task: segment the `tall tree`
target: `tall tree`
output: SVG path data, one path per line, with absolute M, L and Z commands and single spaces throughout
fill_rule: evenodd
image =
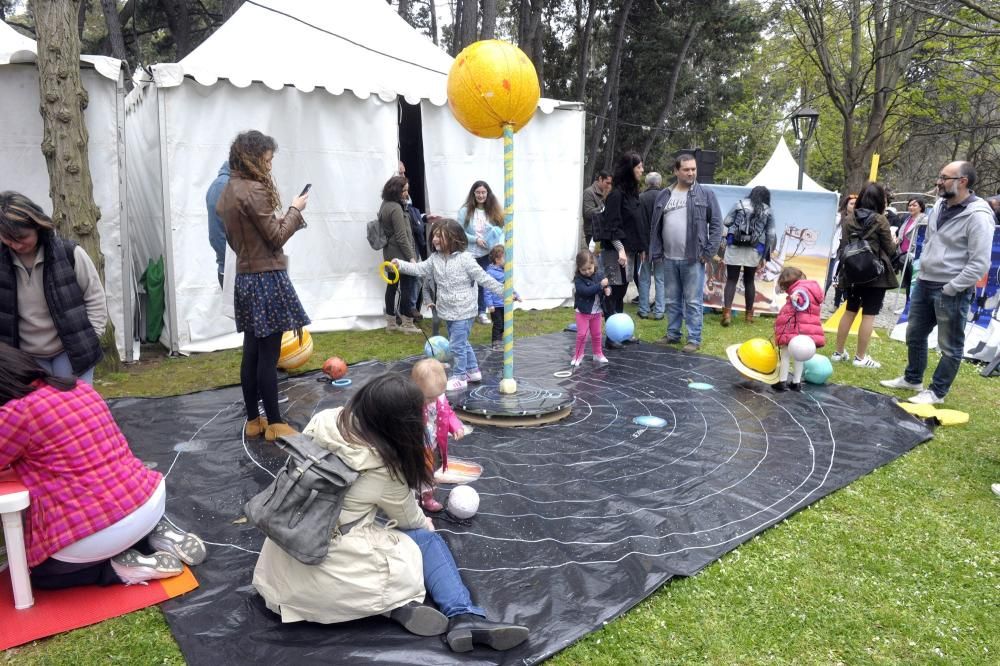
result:
M 577 60 L 576 81 L 574 87 L 574 99 L 583 102 L 586 98 L 586 85 L 591 62 L 591 42 L 594 30 L 594 22 L 597 5 L 597 0 L 587 0 L 587 16 L 581 28 L 579 24 L 579 18 L 582 13 L 580 4 L 583 0 L 577 0 L 576 6 L 577 10 L 578 31 L 577 38 Z
M 906 81 L 904 76 L 921 41 L 920 29 L 927 15 L 905 3 L 882 0 L 793 0 L 787 4 L 793 14 L 787 22 L 803 51 L 821 73 L 827 94 L 843 121 L 842 156 L 847 189 L 857 192 L 866 179 L 872 154 L 879 151 L 888 115 L 899 100 Z
M 76 24 L 81 0 L 35 0 L 33 7 L 36 25 L 41 114 L 43 121 L 42 153 L 45 157 L 50 181 L 50 197 L 53 203 L 52 218 L 61 234 L 78 242 L 93 260 L 103 282 L 104 264 L 97 224 L 101 214 L 94 200 L 88 157 L 88 133 L 84 120 L 84 111 L 89 101 L 80 77 L 80 44 Z M 113 328 L 110 321 L 102 344 L 110 358 L 117 358 Z
M 159 4 L 166 17 L 167 24 L 174 43 L 175 51 L 174 56 L 177 62 L 190 53 L 194 46 L 191 39 L 192 25 L 190 9 L 188 0 L 159 0 Z
M 101 0 L 101 5 L 106 24 L 108 41 L 110 45 L 111 53 L 114 57 L 123 60 L 127 60 L 127 54 L 116 0 Z
M 614 21 L 611 55 L 608 61 L 604 84 L 600 100 L 597 106 L 595 122 L 587 152 L 585 156 L 585 182 L 592 182 L 596 171 L 597 159 L 605 124 L 605 120 L 611 109 L 612 94 L 618 84 L 618 78 L 621 68 L 622 49 L 624 45 L 626 25 L 633 5 L 633 0 L 623 0 Z
M 477 12 L 478 8 L 478 0 L 456 0 L 456 16 L 453 34 L 452 55 L 456 55 L 469 45 L 476 41 L 478 32 Z
M 481 22 L 480 39 L 485 40 L 494 38 L 496 33 L 497 11 L 497 4 L 496 0 L 481 0 L 482 17 Z

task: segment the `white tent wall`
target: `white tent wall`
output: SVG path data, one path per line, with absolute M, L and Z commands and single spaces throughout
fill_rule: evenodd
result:
M 122 237 L 126 232 L 124 168 L 124 148 L 121 135 L 124 126 L 123 87 L 121 79 L 113 80 L 85 64 L 81 71 L 81 81 L 89 96 L 89 103 L 83 115 L 89 136 L 88 152 L 94 199 L 101 213 L 98 225 L 101 249 L 105 259 L 104 278 L 109 316 L 115 328 L 116 346 L 124 359 L 126 351 L 125 340 L 131 338 L 131 321 L 125 321 L 124 312 L 131 312 L 131 266 L 125 259 Z M 37 203 L 48 213 L 52 212 L 48 171 L 41 150 L 43 124 L 40 113 L 38 70 L 34 63 L 0 65 L 0 166 L 3 177 L 0 189 L 19 191 Z M 104 70 L 109 73 L 114 69 L 107 65 Z
M 222 294 L 217 281 L 214 254 L 208 242 L 205 193 L 227 155 L 231 141 L 239 131 L 256 128 L 274 137 L 278 143 L 273 172 L 285 207 L 307 182 L 313 184 L 305 217 L 309 226 L 295 235 L 284 248 L 290 258 L 289 275 L 311 320 L 313 331 L 375 328 L 381 318 L 384 286 L 375 269 L 382 256 L 366 244 L 364 226 L 377 212 L 382 186 L 397 167 L 397 106 L 373 96 L 362 101 L 352 94 L 332 95 L 321 89 L 306 94 L 290 86 L 274 91 L 258 83 L 242 89 L 223 82 L 208 87 L 187 80 L 182 86 L 160 89 L 163 137 L 160 144 L 165 152 L 168 203 L 163 219 L 166 246 L 167 316 L 173 338 L 165 341 L 176 352 L 205 351 L 238 345 L 234 322 L 222 314 Z
M 531 122 L 514 136 L 514 162 L 515 286 L 528 307 L 541 309 L 559 306 L 571 297 L 575 255 L 579 244 L 579 214 L 582 191 L 581 179 L 584 112 L 579 105 L 571 104 L 547 113 L 537 110 Z M 504 195 L 503 140 L 478 138 L 461 129 L 448 108 L 423 101 L 421 105 L 425 166 L 430 207 L 435 214 L 455 218 L 474 181 L 485 180 L 503 205 Z

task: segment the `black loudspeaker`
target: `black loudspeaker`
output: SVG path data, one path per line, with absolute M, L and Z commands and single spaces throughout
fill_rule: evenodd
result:
M 710 184 L 714 183 L 714 172 L 719 160 L 719 151 L 703 150 L 699 148 L 689 148 L 675 151 L 674 158 L 684 153 L 694 155 L 697 166 L 697 182 L 704 184 Z

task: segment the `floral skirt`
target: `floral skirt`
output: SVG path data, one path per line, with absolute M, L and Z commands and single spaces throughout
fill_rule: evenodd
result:
M 297 329 L 309 324 L 309 320 L 285 270 L 237 274 L 234 289 L 234 306 L 237 331 L 250 333 L 258 338 L 265 337 L 277 332 L 283 332 Z
M 618 262 L 618 251 L 612 247 L 609 242 L 609 248 L 601 251 L 599 257 L 600 264 L 604 275 L 608 280 L 609 286 L 619 286 L 629 284 L 633 279 L 634 269 L 633 260 L 633 253 L 626 252 L 627 256 L 626 266 L 622 267 Z

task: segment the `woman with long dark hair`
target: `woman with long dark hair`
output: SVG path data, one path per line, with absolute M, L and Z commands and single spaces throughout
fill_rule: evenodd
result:
M 282 335 L 286 331 L 299 331 L 310 322 L 287 275 L 288 258 L 281 249 L 295 232 L 307 226 L 302 214 L 308 200 L 308 192 L 295 197 L 284 215 L 277 215 L 282 205 L 270 170 L 277 147 L 275 140 L 254 129 L 238 135 L 231 145 L 229 161 L 231 172 L 230 180 L 218 201 L 217 210 L 224 223 L 228 243 L 237 254 L 234 305 L 237 328 L 244 336 L 240 375 L 247 420 L 244 430 L 247 437 L 259 437 L 262 433 L 269 442 L 296 431 L 284 421 L 278 406 L 277 363 L 280 353 Z M 258 397 L 263 404 L 266 416 L 259 416 Z
M 611 295 L 605 299 L 605 318 L 624 311 L 624 297 L 629 283 L 632 279 L 637 264 L 647 259 L 647 248 L 643 243 L 640 231 L 642 227 L 642 211 L 639 199 L 639 187 L 644 171 L 642 160 L 638 153 L 630 151 L 623 154 L 617 163 L 614 171 L 612 188 L 606 199 L 601 228 L 595 231 L 595 240 L 601 242 L 600 264 L 611 288 Z M 621 344 L 607 339 L 604 346 L 614 349 L 621 348 Z
M 504 211 L 498 199 L 485 181 L 477 180 L 472 185 L 465 201 L 458 212 L 457 220 L 462 226 L 466 234 L 468 243 L 468 252 L 474 257 L 481 268 L 486 269 L 489 264 L 489 253 L 495 245 L 503 243 Z M 478 321 L 482 324 L 490 324 L 491 320 L 486 313 L 485 291 L 480 287 L 478 291 Z
M 103 356 L 99 339 L 106 327 L 107 317 L 105 293 L 95 266 L 83 248 L 57 235 L 53 221 L 36 203 L 20 193 L 7 191 L 0 194 L 0 334 L 0 340 L 29 354 L 49 373 L 58 376 L 76 376 L 88 383 L 93 383 L 94 367 Z
M 336 623 L 382 614 L 396 621 L 413 633 L 427 636 L 443 634 L 452 651 L 470 651 L 475 643 L 501 650 L 511 648 L 527 639 L 527 627 L 488 621 L 484 610 L 473 604 L 468 588 L 464 585 L 451 552 L 417 504 L 414 492 L 433 482 L 424 451 L 424 396 L 420 389 L 401 375 L 387 373 L 373 379 L 354 394 L 343 408 L 325 410 L 315 415 L 303 432 L 361 474 L 347 492 L 327 556 L 320 564 L 306 566 L 269 539 L 264 542 L 252 579 L 269 609 L 280 615 L 283 622 L 309 621 L 323 623 Z M 441 612 L 422 603 L 427 592 Z M 379 511 L 389 519 L 388 523 L 374 520 Z
M 776 245 L 775 221 L 770 204 L 770 192 L 765 186 L 756 186 L 750 191 L 749 196 L 737 202 L 724 221 L 726 247 L 724 260 L 726 265 L 727 279 L 724 290 L 724 298 L 721 325 L 728 326 L 731 322 L 731 312 L 739 277 L 742 272 L 745 300 L 745 321 L 752 324 L 756 292 L 755 287 L 756 272 L 770 259 L 770 254 Z
M 841 259 L 839 286 L 845 290 L 846 311 L 838 326 L 835 351 L 830 360 L 835 362 L 849 360 L 850 356 L 845 347 L 850 330 L 858 312 L 862 312 L 861 324 L 858 331 L 857 346 L 853 361 L 853 366 L 876 369 L 882 366 L 867 353 L 876 315 L 880 313 L 886 290 L 898 287 L 898 281 L 892 269 L 892 259 L 896 250 L 896 243 L 893 239 L 888 219 L 884 215 L 886 207 L 885 189 L 879 183 L 868 183 L 863 189 L 858 199 L 853 215 L 845 220 L 837 256 Z M 845 247 L 855 239 L 866 240 L 883 267 L 881 275 L 872 281 L 859 284 L 853 283 L 844 270 L 843 262 Z
M 911 198 L 907 204 L 908 215 L 901 225 L 898 234 L 898 248 L 901 253 L 906 253 L 905 266 L 902 276 L 901 286 L 907 303 L 909 302 L 909 293 L 912 280 L 913 268 L 913 262 L 916 257 L 917 241 L 917 235 L 921 226 L 926 226 L 927 222 L 926 207 L 925 203 L 919 198 Z
M 90 385 L 73 377 L 55 377 L 24 352 L 0 342 L 0 470 L 10 466 L 30 493 L 31 503 L 25 514 L 25 543 L 32 585 L 43 590 L 85 585 L 131 584 L 178 575 L 183 571 L 182 563 L 197 564 L 205 559 L 205 546 L 197 536 L 181 531 L 164 517 L 166 485 L 161 474 L 149 469 L 134 456 L 103 399 Z

